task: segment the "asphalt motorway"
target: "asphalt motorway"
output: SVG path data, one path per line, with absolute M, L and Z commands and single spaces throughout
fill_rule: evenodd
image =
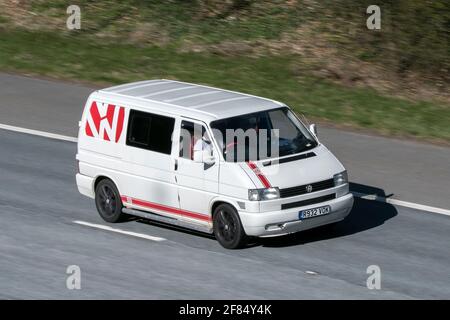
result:
M 450 216 L 358 198 L 350 217 L 334 228 L 321 228 L 293 235 L 256 241 L 244 250 L 225 250 L 212 238 L 182 230 L 156 225 L 147 221 L 135 220 L 113 225 L 107 224 L 99 218 L 92 200 L 77 193 L 75 182 L 75 143 L 0 130 L 0 299 L 36 299 L 40 298 L 97 299 L 106 298 L 129 299 L 305 299 L 359 298 L 382 299 L 450 298 Z M 449 166 L 450 150 L 446 148 L 364 135 L 331 129 L 319 128 L 322 141 L 337 154 L 349 171 L 352 182 L 352 189 L 443 208 L 450 209 Z M 0 74 L 0 123 L 74 136 L 84 100 L 92 89 L 78 85 Z M 81 269 L 81 290 L 70 290 L 66 288 L 67 268 L 75 264 Z M 367 267 L 377 265 L 381 271 L 381 290 L 369 290 L 366 285 Z M 73 221 L 82 221 L 162 239 L 157 241 L 78 224 Z

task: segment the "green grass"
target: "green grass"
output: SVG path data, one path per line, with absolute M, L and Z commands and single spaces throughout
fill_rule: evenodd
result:
M 8 19 L 0 14 L 0 24 L 7 23 L 8 21 Z
M 268 56 L 256 58 L 238 57 L 229 57 L 204 53 L 182 53 L 173 46 L 162 47 L 136 47 L 120 43 L 112 44 L 98 42 L 87 36 L 79 33 L 69 36 L 56 33 L 16 30 L 3 32 L 0 38 L 0 69 L 10 71 L 26 72 L 68 79 L 84 80 L 105 85 L 154 78 L 166 78 L 206 84 L 268 97 L 282 101 L 293 107 L 297 111 L 311 117 L 360 128 L 368 128 L 382 133 L 402 136 L 406 135 L 426 139 L 450 142 L 450 106 L 443 104 L 421 101 L 413 102 L 397 98 L 383 96 L 372 90 L 343 87 L 308 75 L 298 76 L 292 71 L 303 61 L 297 56 Z
M 284 0 L 273 0 L 269 3 L 265 2 L 251 1 L 252 5 L 228 12 L 225 5 L 220 5 L 221 1 L 214 1 L 209 5 L 201 5 L 197 0 L 175 0 L 161 1 L 139 0 L 125 0 L 121 1 L 109 0 L 94 2 L 90 0 L 79 0 L 75 3 L 80 6 L 82 14 L 82 20 L 85 24 L 83 28 L 85 32 L 108 31 L 115 28 L 122 33 L 132 30 L 137 22 L 152 23 L 167 32 L 172 42 L 178 42 L 188 38 L 204 43 L 217 43 L 227 40 L 273 39 L 279 37 L 282 33 L 293 29 L 302 22 L 304 15 L 304 9 L 300 6 L 289 7 L 283 6 Z M 31 3 L 33 11 L 39 12 L 43 16 L 53 13 L 58 12 L 60 16 L 65 17 L 66 0 L 55 0 L 53 1 L 36 1 Z M 216 4 L 217 14 L 210 15 L 204 11 L 212 12 Z M 133 17 L 125 21 L 118 21 L 125 17 Z

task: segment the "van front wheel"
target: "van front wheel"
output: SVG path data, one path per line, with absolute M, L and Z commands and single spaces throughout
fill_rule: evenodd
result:
M 103 179 L 97 184 L 95 191 L 95 201 L 97 209 L 101 217 L 106 221 L 112 223 L 118 222 L 123 220 L 125 215 L 122 213 L 122 209 L 123 205 L 118 191 L 116 187 L 113 182 L 107 179 Z
M 220 204 L 215 210 L 213 214 L 213 224 L 214 234 L 219 243 L 225 248 L 230 249 L 235 249 L 243 247 L 246 243 L 247 237 L 243 228 L 237 212 L 233 207 L 227 204 Z

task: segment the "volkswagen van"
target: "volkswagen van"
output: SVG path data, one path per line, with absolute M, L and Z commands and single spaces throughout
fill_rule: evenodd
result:
M 121 85 L 96 91 L 88 97 L 79 126 L 77 155 L 78 169 L 76 180 L 79 192 L 94 199 L 99 214 L 107 222 L 114 223 L 133 216 L 213 234 L 222 246 L 229 249 L 245 246 L 248 237 L 266 237 L 283 235 L 339 222 L 348 215 L 353 205 L 346 170 L 333 154 L 320 142 L 314 125 L 307 127 L 286 104 L 270 99 L 199 85 L 169 80 L 150 80 Z

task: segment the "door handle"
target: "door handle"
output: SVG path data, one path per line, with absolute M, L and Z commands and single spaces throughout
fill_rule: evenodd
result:
M 178 161 L 176 158 L 174 161 L 174 170 L 177 171 L 178 167 Z

